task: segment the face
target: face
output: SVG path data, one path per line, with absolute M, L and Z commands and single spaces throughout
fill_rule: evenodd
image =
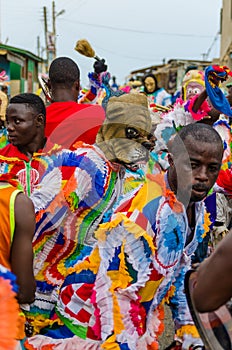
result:
M 143 130 L 133 124 L 133 125 L 114 124 L 114 125 L 107 129 L 104 129 L 105 139 L 109 148 L 113 150 L 112 155 L 111 161 L 122 164 L 127 168 L 132 171 L 136 171 L 139 167 L 144 165 L 148 160 L 149 156 L 149 152 L 154 146 L 154 142 L 150 133 Z
M 24 104 L 20 104 L 14 103 L 16 104 L 9 104 L 6 114 L 6 126 L 8 134 L 8 138 L 10 143 L 17 147 L 22 146 L 26 146 L 33 143 L 36 136 L 38 132 L 37 125 L 36 113 L 34 112 L 32 108 Z
M 109 106 L 105 121 L 103 124 L 97 137 L 97 144 L 103 151 L 111 162 L 122 164 L 132 171 L 136 171 L 139 167 L 144 165 L 147 161 L 149 156 L 149 152 L 154 146 L 154 141 L 151 134 L 152 125 L 149 109 L 134 104 L 120 104 L 116 103 L 116 105 L 112 104 Z M 124 108 L 120 107 L 124 105 Z M 114 113 L 116 109 L 117 113 Z
M 136 171 L 139 167 L 141 165 L 145 165 L 149 158 L 149 154 L 150 150 L 154 147 L 154 141 L 151 134 L 139 128 L 134 125 L 128 125 L 122 130 L 124 134 L 118 141 L 116 139 L 114 140 L 116 147 L 113 148 L 116 150 L 115 154 L 119 162 L 125 165 L 125 167 L 132 171 Z
M 221 165 L 222 155 L 223 154 L 222 147 L 218 144 L 207 142 L 197 142 L 191 137 L 187 137 L 184 143 L 186 150 L 174 161 L 175 167 L 177 190 L 177 197 L 183 202 L 196 202 L 204 199 L 216 181 Z
M 156 84 L 155 80 L 151 77 L 147 77 L 144 82 L 144 84 L 148 93 L 150 93 L 154 92 L 155 88 L 156 88 Z
M 186 90 L 186 100 L 188 100 L 195 96 L 196 94 L 200 94 L 203 90 L 204 89 L 203 85 L 200 84 L 196 82 L 191 82 L 187 85 Z

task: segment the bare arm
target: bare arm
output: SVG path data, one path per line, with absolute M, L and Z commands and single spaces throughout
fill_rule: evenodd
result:
M 216 110 L 216 109 L 212 107 L 208 114 L 210 118 L 204 118 L 201 120 L 197 122 L 199 123 L 203 123 L 207 124 L 212 125 L 217 121 L 220 115 L 220 112 Z M 200 108 L 202 104 L 206 99 L 208 96 L 205 88 L 199 95 L 194 103 L 193 107 L 193 111 L 196 113 Z
M 34 207 L 31 200 L 22 193 L 19 193 L 16 198 L 15 203 L 15 229 L 14 236 L 12 244 L 11 253 L 11 264 L 12 272 L 16 275 L 18 286 L 19 284 L 18 300 L 20 304 L 29 303 L 33 302 L 34 298 L 35 290 L 35 283 L 33 271 L 33 255 L 32 240 L 35 230 L 35 218 Z
M 199 312 L 205 312 L 215 310 L 229 300 L 232 296 L 232 231 L 230 231 L 226 237 L 219 243 L 216 249 L 213 254 L 202 263 L 199 267 L 197 271 L 197 281 L 193 291 L 193 299 L 196 307 Z
M 206 99 L 208 96 L 205 88 L 199 95 L 196 99 L 193 106 L 193 110 L 196 114 L 197 112 L 200 108 L 202 104 Z

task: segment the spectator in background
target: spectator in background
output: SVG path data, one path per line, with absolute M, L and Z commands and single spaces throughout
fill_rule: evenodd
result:
M 96 135 L 103 121 L 105 116 L 103 108 L 101 106 L 94 104 L 77 103 L 80 87 L 80 73 L 79 68 L 73 60 L 67 57 L 59 57 L 52 61 L 49 70 L 49 77 L 48 84 L 51 94 L 51 104 L 46 109 L 46 124 L 45 135 L 50 137 L 51 141 L 59 144 L 66 148 L 72 149 L 72 145 L 78 141 L 82 141 L 89 144 L 94 144 L 95 142 Z
M 111 87 L 114 91 L 118 90 L 119 86 L 116 82 L 116 77 L 114 76 L 113 75 L 112 80 L 113 81 Z

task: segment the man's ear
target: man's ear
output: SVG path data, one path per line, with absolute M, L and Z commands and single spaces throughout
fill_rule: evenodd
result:
M 43 114 L 38 114 L 36 117 L 36 126 L 39 126 L 44 125 L 44 118 Z
M 75 81 L 74 85 L 75 83 L 75 88 L 79 93 L 80 87 L 79 81 Z

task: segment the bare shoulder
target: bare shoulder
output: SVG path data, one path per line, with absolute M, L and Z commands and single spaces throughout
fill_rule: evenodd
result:
M 24 209 L 33 210 L 34 213 L 34 206 L 32 200 L 28 197 L 22 192 L 19 192 L 16 198 L 16 206 L 20 208 L 26 210 Z
M 16 225 L 20 225 L 24 223 L 25 225 L 25 223 L 34 225 L 35 223 L 35 212 L 33 203 L 31 199 L 23 193 L 21 192 L 17 194 L 15 201 L 15 219 Z

